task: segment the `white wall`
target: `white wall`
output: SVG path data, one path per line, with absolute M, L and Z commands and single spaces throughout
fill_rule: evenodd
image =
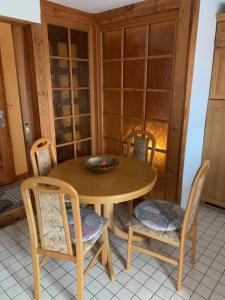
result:
M 193 178 L 201 163 L 203 144 L 205 122 L 207 107 L 210 85 L 211 73 L 214 50 L 214 43 L 216 27 L 216 14 L 224 10 L 225 1 L 219 0 L 201 0 L 196 49 L 192 89 L 190 106 L 189 119 L 187 134 L 187 139 L 185 152 L 184 169 L 183 177 L 182 196 L 181 203 L 182 207 L 186 207 L 186 205 L 190 189 Z
M 41 22 L 40 13 L 40 0 L 0 0 L 0 16 L 8 17 L 32 22 L 39 23 Z

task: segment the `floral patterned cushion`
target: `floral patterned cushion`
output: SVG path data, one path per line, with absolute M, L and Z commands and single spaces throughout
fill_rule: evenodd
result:
M 68 252 L 64 227 L 61 211 L 59 196 L 58 195 L 39 192 L 40 210 L 42 229 L 44 246 L 47 250 L 54 251 L 67 254 Z
M 103 221 L 102 230 L 91 240 L 87 241 L 83 243 L 83 249 L 84 253 L 86 253 L 90 250 L 100 237 L 103 231 L 106 227 L 108 223 L 108 220 L 104 218 L 103 217 Z M 76 254 L 75 243 L 74 245 L 74 254 Z
M 134 158 L 138 160 L 145 161 L 146 157 L 147 145 L 147 140 L 141 139 L 140 138 L 135 140 L 134 149 Z
M 93 239 L 101 233 L 104 225 L 107 220 L 103 218 L 96 213 L 91 209 L 83 207 L 80 208 L 81 221 L 83 237 L 83 242 L 85 242 L 89 241 Z M 70 226 L 70 232 L 73 243 L 75 243 L 75 235 L 73 223 L 73 218 L 72 209 L 68 209 L 67 212 L 68 222 Z
M 39 151 L 36 153 L 37 157 L 39 173 L 40 176 L 47 176 L 51 170 L 52 168 L 52 164 L 50 154 L 48 149 L 43 150 Z
M 143 224 L 153 230 L 160 231 L 172 231 L 180 229 L 182 225 L 184 214 L 184 210 L 179 206 L 170 202 L 162 200 L 146 200 L 141 203 L 135 207 L 134 212 L 134 216 Z
M 138 220 L 134 217 L 133 216 L 128 225 L 132 227 L 135 230 L 143 232 L 144 231 L 152 236 L 153 239 L 161 238 L 169 240 L 167 241 L 175 243 L 174 242 L 178 244 L 180 243 L 181 236 L 181 232 L 180 230 L 170 231 L 160 231 L 154 230 L 148 227 L 143 224 Z

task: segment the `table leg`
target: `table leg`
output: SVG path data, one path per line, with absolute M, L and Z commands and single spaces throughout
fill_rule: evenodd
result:
M 101 216 L 102 215 L 101 212 L 101 204 L 94 204 L 94 208 L 95 212 Z
M 103 216 L 109 220 L 109 227 L 115 235 L 123 239 L 128 240 L 128 232 L 126 232 L 120 229 L 114 222 L 114 215 L 113 211 L 114 209 L 114 205 L 112 204 L 106 204 L 104 205 L 103 206 Z M 145 238 L 135 236 L 134 239 L 134 241 L 143 241 L 144 239 Z
M 112 221 L 111 216 L 111 212 L 113 215 L 113 205 L 103 205 L 103 216 L 109 220 L 109 227 L 111 230 Z M 102 251 L 102 265 L 105 266 L 106 266 L 107 262 L 107 250 L 108 250 L 106 246 L 105 245 Z M 103 240 L 105 237 L 104 232 L 103 234 Z

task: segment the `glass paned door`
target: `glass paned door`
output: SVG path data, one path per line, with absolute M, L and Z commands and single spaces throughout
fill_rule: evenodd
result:
M 160 21 L 160 16 L 158 22 L 125 26 L 117 29 L 104 31 L 102 33 L 102 67 L 103 87 L 102 91 L 103 109 L 103 152 L 109 154 L 121 154 L 126 152 L 128 134 L 133 130 L 143 129 L 152 133 L 156 139 L 156 150 L 154 162 L 154 166 L 157 170 L 158 178 L 155 190 L 152 195 L 157 198 L 164 198 L 166 180 L 166 167 L 168 156 L 167 144 L 169 135 L 171 102 L 173 77 L 173 69 L 175 53 L 176 33 L 176 18 L 169 20 L 164 20 Z
M 81 31 L 53 25 L 48 25 L 48 33 L 50 57 L 52 91 L 54 118 L 55 132 L 58 163 L 76 157 L 86 155 L 91 155 L 92 151 L 91 116 L 90 91 L 89 68 L 89 56 L 88 33 Z

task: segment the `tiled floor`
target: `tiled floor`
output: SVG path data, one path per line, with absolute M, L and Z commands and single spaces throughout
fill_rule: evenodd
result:
M 91 270 L 85 281 L 85 299 L 117 299 L 126 300 L 133 299 L 137 300 L 154 299 L 154 300 L 167 299 L 179 300 L 186 299 L 198 300 L 205 299 L 220 300 L 225 299 L 225 212 L 204 207 L 200 212 L 197 251 L 197 261 L 194 268 L 190 263 L 190 244 L 187 243 L 183 287 L 179 294 L 175 290 L 175 280 L 177 277 L 177 270 L 170 265 L 161 262 L 151 257 L 138 253 L 133 253 L 132 269 L 128 272 L 124 269 L 124 265 L 126 257 L 127 243 L 110 234 L 113 257 L 113 261 L 116 274 L 116 282 L 110 282 L 107 274 L 98 262 Z M 27 225 L 25 221 L 24 220 L 0 230 L 0 300 L 11 299 L 23 300 L 32 299 L 32 269 Z M 76 287 L 75 282 L 75 269 L 72 263 L 49 260 L 44 267 L 41 274 L 42 294 L 42 299 L 74 299 L 75 291 Z M 178 252 L 171 247 L 165 246 L 157 242 L 151 242 L 152 247 L 160 250 L 176 258 Z

